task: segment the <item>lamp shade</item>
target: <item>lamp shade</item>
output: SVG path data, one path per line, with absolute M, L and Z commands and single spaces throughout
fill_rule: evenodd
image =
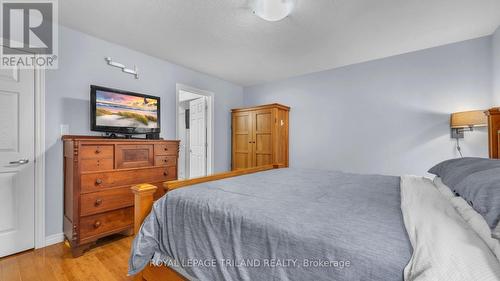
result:
M 459 128 L 476 127 L 480 127 L 487 126 L 487 117 L 483 110 L 474 110 L 476 111 L 457 112 L 451 114 L 450 125 L 451 128 Z

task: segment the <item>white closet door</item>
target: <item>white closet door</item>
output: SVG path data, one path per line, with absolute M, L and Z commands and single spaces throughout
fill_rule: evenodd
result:
M 34 70 L 11 70 L 1 69 L 0 74 L 0 215 L 0 257 L 26 250 L 34 247 L 34 121 Z

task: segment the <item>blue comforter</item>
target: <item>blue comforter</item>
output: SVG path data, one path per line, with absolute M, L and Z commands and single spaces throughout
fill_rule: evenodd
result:
M 399 177 L 348 174 L 340 172 L 296 169 L 279 169 L 196 185 L 170 192 L 156 202 L 133 243 L 128 273 L 135 274 L 151 261 L 172 267 L 191 280 L 364 280 L 379 281 L 403 280 L 403 271 L 410 258 L 412 249 L 404 226 L 400 205 Z

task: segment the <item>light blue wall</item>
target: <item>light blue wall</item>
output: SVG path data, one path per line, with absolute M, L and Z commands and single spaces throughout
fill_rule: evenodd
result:
M 473 109 L 484 109 L 491 106 L 492 80 L 491 36 L 392 57 L 246 88 L 243 95 L 246 106 L 277 102 L 291 106 L 290 125 L 290 166 L 341 170 L 365 173 L 376 173 L 396 175 L 407 174 L 423 175 L 431 166 L 439 161 L 457 156 L 453 141 L 450 137 L 449 116 L 451 112 Z M 463 145 L 464 156 L 487 156 L 487 132 L 483 129 L 472 133 L 467 133 Z
M 492 46 L 493 68 L 493 77 L 494 105 L 496 106 L 500 106 L 500 26 L 493 35 L 492 38 Z
M 62 143 L 60 139 L 60 124 L 69 124 L 69 134 L 90 134 L 89 101 L 89 86 L 93 84 L 161 96 L 161 110 L 162 138 L 175 139 L 175 99 L 176 83 L 180 83 L 215 93 L 215 171 L 224 171 L 230 169 L 230 109 L 241 106 L 243 102 L 243 90 L 240 86 L 197 72 L 176 65 L 87 35 L 61 26 L 59 38 L 59 70 L 48 71 L 46 77 L 46 235 L 62 233 L 63 209 L 63 188 Z M 103 57 L 109 56 L 128 66 L 138 65 L 141 79 L 137 80 L 130 75 L 122 73 L 119 69 L 107 66 Z
M 458 156 L 449 135 L 449 112 L 490 107 L 493 99 L 500 106 L 500 30 L 495 36 L 482 38 L 379 60 L 245 88 L 123 47 L 61 26 L 60 30 L 59 69 L 47 72 L 46 152 L 46 235 L 56 234 L 62 232 L 63 186 L 62 148 L 60 138 L 60 124 L 69 124 L 69 134 L 90 134 L 89 107 L 88 100 L 90 83 L 162 96 L 162 137 L 169 139 L 175 138 L 175 84 L 180 83 L 215 92 L 215 172 L 230 169 L 230 108 L 276 102 L 291 105 L 290 147 L 291 165 L 297 167 L 323 168 L 366 173 L 399 174 L 422 174 L 437 161 Z M 467 134 L 462 146 L 465 156 L 487 156 L 487 135 L 485 129 Z M 128 65 L 138 64 L 141 78 L 137 80 L 105 64 L 104 56 L 109 56 Z M 494 87 L 497 94 L 492 97 Z

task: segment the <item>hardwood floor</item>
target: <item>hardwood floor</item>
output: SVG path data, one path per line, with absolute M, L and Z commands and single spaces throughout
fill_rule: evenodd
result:
M 0 281 L 6 281 L 69 281 L 77 280 L 88 281 L 96 280 L 99 281 L 112 281 L 133 280 L 133 278 L 126 275 L 127 271 L 129 251 L 133 237 L 119 236 L 114 236 L 102 241 L 97 242 L 98 247 L 94 247 L 79 258 L 72 258 L 70 248 L 63 243 L 54 245 L 41 249 L 28 251 L 0 259 Z

